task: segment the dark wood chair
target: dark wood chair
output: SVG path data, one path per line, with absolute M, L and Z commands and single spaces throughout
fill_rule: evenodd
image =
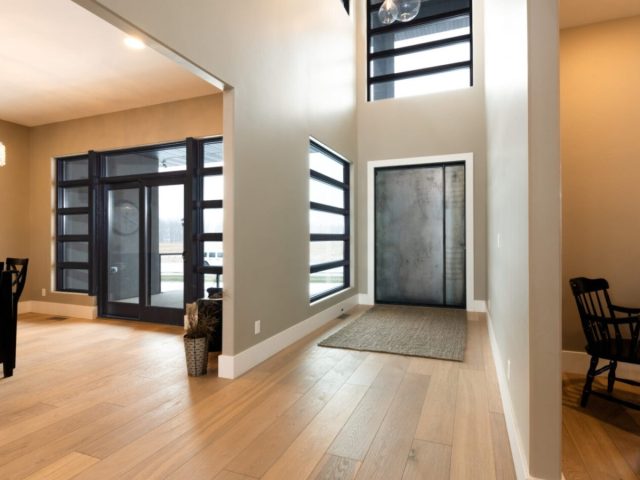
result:
M 13 375 L 13 369 L 15 368 L 16 348 L 16 335 L 17 331 L 16 316 L 14 313 L 14 306 L 12 288 L 12 272 L 4 271 L 0 273 L 0 361 L 3 365 L 3 371 L 4 377 L 9 377 Z
M 24 288 L 26 282 L 29 259 L 27 258 L 14 258 L 8 257 L 5 262 L 7 271 L 10 271 L 13 275 L 12 287 L 13 289 L 14 314 L 17 315 L 17 305 Z
M 609 285 L 605 279 L 590 279 L 582 277 L 570 279 L 570 283 L 579 313 L 584 333 L 587 341 L 586 350 L 591 357 L 590 365 L 583 390 L 581 401 L 581 406 L 586 407 L 590 393 L 633 409 L 640 410 L 640 404 L 618 398 L 612 395 L 614 385 L 616 381 L 639 387 L 640 383 L 633 380 L 616 377 L 616 369 L 619 362 L 640 365 L 640 308 L 629 308 L 612 304 L 608 292 Z M 592 390 L 594 377 L 608 371 L 607 393 Z M 598 363 L 600 359 L 607 360 L 608 364 L 598 369 Z

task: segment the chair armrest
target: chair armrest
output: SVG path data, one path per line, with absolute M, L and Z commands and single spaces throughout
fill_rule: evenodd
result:
M 625 307 L 616 305 L 610 305 L 611 310 L 629 314 L 629 315 L 640 314 L 640 308 L 629 307 Z
M 602 317 L 596 316 L 598 317 L 590 317 L 590 320 L 593 321 L 607 324 L 608 325 L 622 325 L 627 324 L 632 325 L 640 323 L 640 316 L 631 316 L 619 318 Z

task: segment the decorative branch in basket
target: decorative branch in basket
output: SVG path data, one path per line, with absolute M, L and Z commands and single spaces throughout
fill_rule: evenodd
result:
M 184 337 L 184 343 L 188 374 L 191 376 L 199 376 L 207 373 L 208 359 L 208 340 L 209 328 L 205 322 L 199 320 L 197 304 L 192 303 L 186 305 L 187 327 Z
M 205 321 L 200 321 L 198 313 L 198 307 L 196 303 L 192 303 L 186 304 L 187 326 L 185 337 L 188 338 L 194 338 L 209 337 L 211 333 L 209 328 Z

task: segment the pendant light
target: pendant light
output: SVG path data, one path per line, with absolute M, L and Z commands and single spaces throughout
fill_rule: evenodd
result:
M 421 4 L 421 0 L 397 0 L 398 14 L 398 20 L 402 22 L 407 22 L 412 20 L 418 15 L 420 8 Z
M 422 0 L 384 0 L 378 12 L 378 16 L 381 23 L 387 25 L 391 24 L 396 20 L 403 22 L 408 22 L 414 19 L 418 15 Z
M 382 24 L 388 25 L 393 23 L 398 17 L 398 8 L 394 0 L 384 0 L 378 12 L 378 17 Z
M 6 149 L 5 145 L 1 142 L 0 143 L 0 167 L 2 167 L 6 165 Z

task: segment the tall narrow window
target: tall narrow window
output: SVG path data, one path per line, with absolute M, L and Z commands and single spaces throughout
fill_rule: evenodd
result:
M 396 21 L 387 25 L 383 24 L 378 17 L 378 12 L 383 0 L 368 0 L 368 100 L 377 100 L 418 95 L 459 88 L 470 87 L 473 83 L 472 60 L 472 13 L 471 0 L 422 0 L 418 14 L 413 20 L 406 22 Z
M 198 296 L 205 296 L 206 289 L 211 287 L 218 288 L 223 288 L 223 198 L 224 194 L 223 159 L 223 142 L 221 137 L 201 141 L 201 153 L 198 159 L 199 183 L 197 203 L 198 207 L 197 220 L 198 229 L 196 250 L 198 279 L 197 286 Z
M 310 280 L 309 285 L 310 301 L 314 301 L 344 289 L 350 285 L 349 273 L 350 269 L 350 176 L 349 165 L 347 161 L 315 142 L 311 141 L 309 151 L 310 177 L 309 182 L 310 204 Z
M 91 213 L 92 201 L 90 185 L 89 161 L 88 156 L 58 158 L 56 168 L 57 173 L 56 232 L 56 289 L 62 291 L 88 293 L 90 288 L 90 251 L 91 225 L 92 217 Z

